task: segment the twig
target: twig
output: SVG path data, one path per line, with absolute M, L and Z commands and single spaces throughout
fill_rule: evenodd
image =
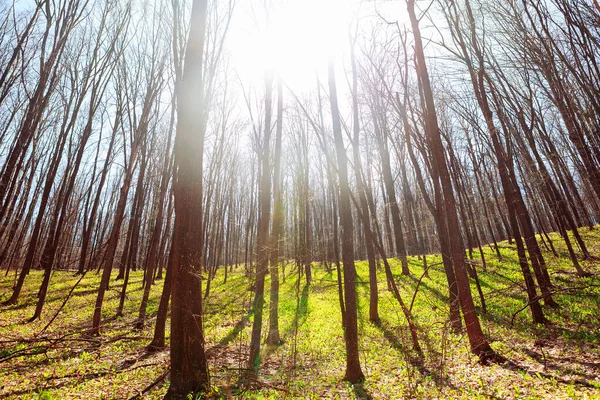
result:
M 409 310 L 409 312 L 412 312 L 412 309 L 422 280 L 427 273 L 429 269 L 430 266 L 428 265 L 425 269 L 423 273 L 419 279 L 416 286 L 410 305 Z
M 563 292 L 573 291 L 574 290 L 579 291 L 593 287 L 600 287 L 600 285 L 594 284 L 590 284 L 585 286 L 577 287 L 558 288 L 550 291 L 551 294 L 555 294 Z M 514 320 L 518 314 L 535 302 L 543 298 L 542 296 L 538 295 L 528 302 L 521 308 L 515 312 L 512 316 L 510 326 L 512 327 L 514 324 Z
M 86 272 L 84 272 L 75 284 L 71 289 L 67 295 L 65 299 L 59 308 L 54 315 L 42 330 L 37 334 L 34 336 L 36 337 L 40 335 L 45 332 L 47 328 L 51 325 L 58 315 L 62 310 L 71 296 L 73 292 L 86 275 Z
M 162 374 L 143 390 L 135 395 L 129 398 L 129 400 L 132 400 L 140 398 L 145 394 L 151 390 L 160 383 L 167 377 L 170 372 L 170 368 L 169 366 Z

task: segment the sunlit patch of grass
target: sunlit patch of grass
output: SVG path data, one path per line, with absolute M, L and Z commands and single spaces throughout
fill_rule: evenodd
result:
M 413 352 L 407 324 L 397 302 L 387 288 L 384 271 L 378 270 L 380 325 L 369 323 L 369 305 L 368 264 L 356 262 L 361 364 L 367 380 L 362 384 L 353 386 L 342 381 L 345 367 L 345 351 L 335 271 L 329 273 L 317 263 L 312 265 L 313 281 L 309 287 L 293 263 L 285 265 L 286 274 L 280 281 L 279 327 L 283 344 L 278 346 L 263 345 L 259 386 L 247 391 L 237 385 L 246 365 L 253 316 L 251 310 L 253 295 L 251 280 L 241 265 L 230 272 L 224 285 L 224 271 L 220 269 L 212 284 L 204 309 L 204 324 L 213 385 L 217 396 L 243 396 L 249 398 L 489 398 L 600 398 L 600 266 L 598 260 L 581 261 L 582 267 L 596 275 L 587 279 L 576 276 L 559 237 L 551 235 L 561 257 L 545 254 L 559 308 L 543 308 L 551 324 L 545 327 L 532 325 L 528 307 L 518 313 L 527 303 L 514 246 L 500 242 L 503 260 L 499 261 L 491 247 L 484 246 L 488 269 L 477 267 L 488 310 L 487 315 L 480 315 L 482 326 L 496 351 L 510 360 L 512 365 L 481 366 L 470 353 L 466 336 L 452 334 L 448 327 L 447 284 L 440 256 L 428 256 L 429 276 L 418 282 L 424 272 L 422 260 L 409 256 L 410 276 L 400 275 L 400 263 L 392 258 L 390 262 L 404 301 L 409 305 L 419 284 L 412 311 L 423 350 L 423 355 Z M 147 310 L 151 319 L 146 329 L 138 332 L 132 329 L 142 295 L 142 271 L 132 272 L 123 318 L 114 319 L 121 283 L 113 280 L 105 301 L 103 317 L 106 321 L 100 341 L 81 336 L 91 321 L 99 276 L 92 272 L 84 278 L 65 307 L 42 337 L 57 338 L 69 334 L 68 339 L 55 348 L 46 346 L 41 353 L 17 357 L 4 362 L 0 371 L 0 396 L 12 398 L 126 398 L 144 389 L 168 368 L 168 351 L 148 355 L 144 350 L 152 335 L 153 318 L 157 310 L 162 281 L 153 287 Z M 54 272 L 42 321 L 24 323 L 33 313 L 41 272 L 32 271 L 26 282 L 19 305 L 0 307 L 0 357 L 32 347 L 30 341 L 46 325 L 78 278 L 67 272 Z M 600 256 L 600 229 L 589 231 L 581 230 L 592 254 Z M 14 275 L 0 276 L 0 295 L 4 300 L 9 295 Z M 263 341 L 267 337 L 270 281 L 267 277 L 265 299 Z M 144 398 L 162 398 L 167 386 L 168 380 L 146 394 Z M 474 285 L 473 292 L 476 307 L 481 305 Z

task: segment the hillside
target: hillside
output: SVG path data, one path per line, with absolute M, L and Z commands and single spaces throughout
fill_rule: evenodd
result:
M 212 283 L 211 293 L 205 304 L 205 330 L 213 393 L 217 397 L 240 396 L 250 398 L 503 398 L 600 398 L 600 263 L 596 260 L 581 262 L 595 276 L 583 278 L 574 274 L 564 248 L 556 241 L 561 258 L 545 253 L 559 308 L 544 308 L 550 323 L 545 326 L 533 326 L 527 308 L 514 246 L 501 242 L 502 261 L 498 261 L 491 249 L 486 249 L 487 271 L 477 266 L 488 313 L 482 314 L 476 288 L 472 288 L 484 330 L 494 349 L 508 361 L 486 366 L 480 364 L 469 351 L 465 336 L 450 333 L 447 318 L 447 287 L 439 256 L 428 256 L 429 277 L 423 277 L 423 264 L 418 258 L 409 258 L 412 276 L 401 276 L 399 262 L 392 260 L 392 266 L 405 303 L 410 306 L 414 295 L 413 313 L 423 348 L 422 355 L 412 351 L 406 321 L 386 285 L 383 270 L 378 271 L 381 325 L 368 322 L 368 268 L 366 262 L 357 263 L 358 281 L 359 349 L 366 380 L 363 384 L 351 385 L 342 381 L 345 355 L 335 271 L 328 273 L 322 266 L 313 264 L 313 283 L 307 287 L 292 264 L 286 266 L 280 294 L 280 330 L 285 344 L 278 346 L 263 346 L 260 374 L 257 381 L 242 391 L 237 383 L 247 360 L 252 316 L 248 313 L 252 296 L 250 281 L 241 267 L 229 274 L 226 284 L 221 269 Z M 32 271 L 19 305 L 0 307 L 0 397 L 14 399 L 127 399 L 144 392 L 139 398 L 156 399 L 163 397 L 168 385 L 169 349 L 151 354 L 144 349 L 152 337 L 153 322 L 140 332 L 132 329 L 141 296 L 142 271 L 132 272 L 123 317 L 115 318 L 114 313 L 119 301 L 120 282 L 111 281 L 103 316 L 106 320 L 100 337 L 86 336 L 100 276 L 91 271 L 79 284 L 52 324 L 44 330 L 78 279 L 72 272 L 55 271 L 42 319 L 27 323 L 35 307 L 36 282 L 41 279 L 41 271 Z M 600 230 L 582 231 L 592 254 L 600 254 Z M 152 291 L 147 309 L 151 322 L 156 314 L 162 281 L 158 281 Z M 9 295 L 14 276 L 10 273 L 0 279 L 0 294 L 3 300 Z

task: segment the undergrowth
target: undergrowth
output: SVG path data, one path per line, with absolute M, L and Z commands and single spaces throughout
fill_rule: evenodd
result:
M 378 272 L 380 325 L 368 321 L 369 293 L 367 262 L 357 262 L 360 349 L 361 363 L 367 380 L 358 386 L 343 382 L 345 356 L 335 268 L 329 274 L 322 265 L 313 264 L 313 282 L 308 286 L 293 264 L 287 264 L 281 282 L 279 326 L 283 344 L 276 347 L 263 344 L 260 375 L 251 386 L 242 387 L 238 384 L 247 361 L 252 317 L 250 306 L 253 296 L 251 279 L 241 266 L 231 271 L 225 284 L 222 267 L 217 275 L 205 304 L 205 331 L 214 397 L 277 398 L 587 398 L 600 399 L 600 263 L 597 259 L 581 261 L 582 266 L 595 275 L 587 278 L 577 276 L 559 237 L 552 235 L 561 257 L 545 254 L 559 308 L 543 308 L 550 324 L 539 326 L 532 325 L 515 248 L 506 242 L 500 243 L 502 260 L 498 259 L 490 247 L 485 247 L 486 271 L 479 263 L 477 270 L 487 305 L 487 313 L 482 315 L 475 285 L 472 290 L 484 331 L 495 351 L 507 359 L 506 363 L 483 366 L 469 353 L 467 336 L 451 334 L 448 321 L 447 285 L 439 256 L 428 256 L 429 277 L 423 277 L 423 262 L 415 257 L 409 257 L 410 277 L 400 275 L 399 261 L 390 260 L 405 303 L 410 304 L 418 284 L 412 312 L 418 328 L 423 354 L 413 353 L 407 324 L 396 301 L 388 290 L 382 265 Z M 149 353 L 144 348 L 150 341 L 163 281 L 153 287 L 147 309 L 150 319 L 145 330 L 135 331 L 133 327 L 142 293 L 142 271 L 132 272 L 123 317 L 115 318 L 121 284 L 113 279 L 104 304 L 102 333 L 100 337 L 87 337 L 100 277 L 93 272 L 86 275 L 53 323 L 42 332 L 79 278 L 66 271 L 54 271 L 42 321 L 26 322 L 33 313 L 41 271 L 32 271 L 27 279 L 18 305 L 0 307 L 0 397 L 14 399 L 127 399 L 143 392 L 142 398 L 162 398 L 168 386 L 168 351 Z M 581 231 L 593 255 L 600 255 L 600 229 Z M 0 278 L 0 300 L 8 299 L 14 279 L 14 271 Z M 269 295 L 267 290 L 263 339 L 267 336 Z

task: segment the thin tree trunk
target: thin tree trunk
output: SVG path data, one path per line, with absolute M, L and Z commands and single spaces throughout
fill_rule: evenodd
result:
M 354 252 L 352 212 L 350 200 L 350 190 L 348 182 L 347 157 L 343 142 L 337 96 L 334 68 L 334 63 L 330 61 L 328 69 L 328 78 L 334 139 L 337 157 L 339 186 L 340 194 L 339 198 L 340 216 L 342 231 L 342 249 L 345 307 L 345 317 L 346 370 L 344 379 L 352 383 L 357 383 L 365 379 L 360 365 L 358 345 L 357 311 L 356 294 L 356 272 L 354 264 Z

